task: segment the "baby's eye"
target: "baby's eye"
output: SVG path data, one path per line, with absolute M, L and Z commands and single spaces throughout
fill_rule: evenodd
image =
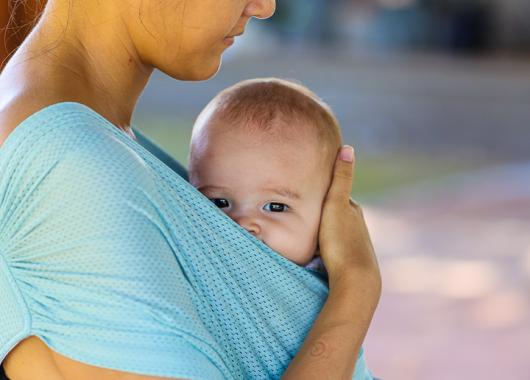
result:
M 224 208 L 229 207 L 229 201 L 223 198 L 211 198 L 210 200 L 219 208 Z
M 282 212 L 286 211 L 289 207 L 283 203 L 271 202 L 266 204 L 263 207 L 264 210 L 272 212 Z

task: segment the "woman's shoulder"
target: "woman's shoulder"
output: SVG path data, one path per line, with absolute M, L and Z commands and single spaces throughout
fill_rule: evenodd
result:
M 84 174 L 82 178 L 85 183 L 91 179 L 95 183 L 122 184 L 134 178 L 145 182 L 143 186 L 149 186 L 149 170 L 139 157 L 137 144 L 124 132 L 115 127 L 107 120 L 85 105 L 73 102 L 59 102 L 32 112 L 24 112 L 23 120 L 12 129 L 0 148 L 0 170 L 9 181 L 0 181 L 0 193 L 8 187 L 26 186 L 29 179 L 47 178 L 54 178 L 62 183 L 67 183 L 79 178 L 81 170 Z M 4 132 L 13 127 L 8 122 L 8 127 L 3 127 Z
M 125 133 L 113 126 L 110 122 L 87 106 L 80 103 L 60 101 L 55 103 L 44 104 L 40 103 L 17 103 L 0 110 L 0 160 L 7 158 L 11 161 L 14 155 L 21 156 L 27 162 L 28 158 L 25 153 L 36 150 L 40 147 L 45 148 L 47 155 L 61 155 L 74 152 L 92 154 L 94 149 L 99 149 L 99 153 L 115 153 L 116 149 L 107 150 L 100 145 L 114 144 L 120 146 L 119 142 L 130 139 Z
M 0 102 L 0 148 L 9 140 L 12 135 L 19 134 L 19 130 L 24 129 L 32 129 L 26 132 L 32 133 L 35 126 L 45 125 L 49 128 L 53 124 L 54 129 L 61 125 L 71 125 L 73 121 L 71 117 L 72 111 L 79 111 L 81 104 L 73 102 L 65 102 L 58 99 L 49 98 L 45 100 L 26 95 L 16 97 L 4 103 Z M 42 129 L 47 127 L 38 127 Z
M 62 98 L 51 98 L 44 100 L 39 98 L 33 99 L 24 95 L 24 98 L 16 98 L 4 104 L 0 98 L 0 147 L 9 140 L 11 135 L 18 134 L 18 130 L 23 129 L 32 129 L 31 134 L 35 127 L 41 128 L 67 128 L 87 123 L 91 125 L 105 125 L 114 127 L 109 121 L 89 107 L 81 102 L 73 101 L 66 101 Z M 47 127 L 40 127 L 43 125 Z
M 8 102 L 0 106 L 0 147 L 2 146 L 12 132 L 26 119 L 46 106 L 39 102 L 16 99 Z

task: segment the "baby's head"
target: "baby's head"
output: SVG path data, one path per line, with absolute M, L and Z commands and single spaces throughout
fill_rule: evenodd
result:
M 317 250 L 320 219 L 323 202 L 330 183 L 335 158 L 341 145 L 340 128 L 329 106 L 308 89 L 298 84 L 274 78 L 243 81 L 223 91 L 214 98 L 200 114 L 193 128 L 189 162 L 190 182 L 235 221 L 274 250 L 297 264 L 305 265 L 313 258 Z

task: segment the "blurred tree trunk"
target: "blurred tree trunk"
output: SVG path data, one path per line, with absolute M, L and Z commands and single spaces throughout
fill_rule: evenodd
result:
M 0 70 L 4 67 L 10 54 L 19 47 L 23 40 L 30 32 L 46 3 L 46 0 L 0 0 Z

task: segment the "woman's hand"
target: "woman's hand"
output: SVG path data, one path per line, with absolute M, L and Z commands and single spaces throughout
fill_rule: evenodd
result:
M 330 288 L 337 281 L 346 276 L 362 276 L 366 280 L 370 280 L 374 293 L 380 292 L 381 281 L 379 269 L 362 210 L 350 197 L 352 186 L 354 170 L 354 149 L 349 146 L 343 146 L 340 151 L 335 162 L 333 177 L 323 207 L 319 237 L 320 253 L 330 279 Z M 359 286 L 366 286 L 366 283 L 359 283 Z
M 335 163 L 333 179 L 324 204 L 320 232 L 320 254 L 329 274 L 329 297 L 302 346 L 282 377 L 283 380 L 296 379 L 351 379 L 353 375 L 361 347 L 377 305 L 381 291 L 381 279 L 379 269 L 361 209 L 350 197 L 353 175 L 354 156 L 352 147 L 345 146 L 341 149 Z

